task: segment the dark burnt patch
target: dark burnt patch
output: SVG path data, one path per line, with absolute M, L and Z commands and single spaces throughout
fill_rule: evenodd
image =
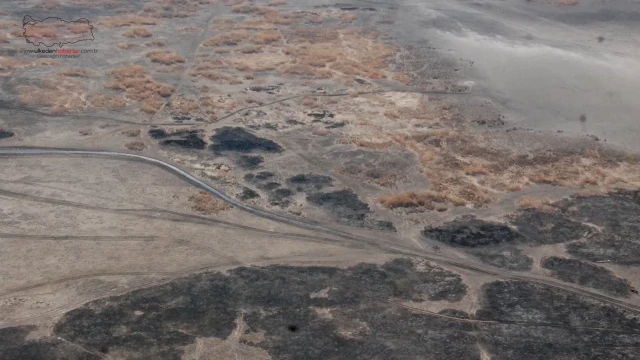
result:
M 260 198 L 260 195 L 254 190 L 247 187 L 243 187 L 243 189 L 237 196 L 238 199 L 244 201 L 253 199 Z
M 491 247 L 487 248 L 477 248 L 469 252 L 483 262 L 500 268 L 503 268 L 514 271 L 527 271 L 532 269 L 533 259 L 521 253 L 521 250 L 513 247 L 504 248 L 502 247 L 494 248 L 496 247 Z
M 177 146 L 190 149 L 203 149 L 206 147 L 206 143 L 202 138 L 202 131 L 198 130 L 181 130 L 170 133 L 163 129 L 155 128 L 157 129 L 150 129 L 149 134 L 152 138 L 160 140 L 160 145 L 171 146 Z
M 472 248 L 480 246 L 519 243 L 524 242 L 524 237 L 513 229 L 503 224 L 489 222 L 478 219 L 473 216 L 463 216 L 450 222 L 438 227 L 426 227 L 422 232 L 423 236 L 427 237 L 454 247 L 463 247 Z
M 284 149 L 278 144 L 271 140 L 257 136 L 241 127 L 223 127 L 216 130 L 216 132 L 210 139 L 213 145 L 210 145 L 210 149 L 217 152 L 229 151 L 248 152 L 254 151 L 275 152 L 280 152 Z
M 295 187 L 297 191 L 302 192 L 307 192 L 316 191 L 321 189 L 327 187 L 333 186 L 333 178 L 329 176 L 316 174 L 300 174 L 289 177 L 286 181 L 292 186 Z
M 11 131 L 0 129 L 0 139 L 4 139 L 12 137 L 16 134 L 15 133 Z
M 395 228 L 391 222 L 378 220 L 371 218 L 372 212 L 368 204 L 360 200 L 358 196 L 350 189 L 344 189 L 331 192 L 317 192 L 307 195 L 306 199 L 310 203 L 322 208 L 327 212 L 333 214 L 340 221 L 352 226 L 369 228 L 379 230 L 386 230 L 395 231 Z
M 274 359 L 297 359 L 322 360 L 330 358 L 370 359 L 381 353 L 391 358 L 425 358 L 431 356 L 446 360 L 477 359 L 478 355 L 471 324 L 446 318 L 412 312 L 386 302 L 391 298 L 405 300 L 440 299 L 456 301 L 465 296 L 466 288 L 458 274 L 424 263 L 418 268 L 412 260 L 397 259 L 383 265 L 361 264 L 348 268 L 275 266 L 261 267 L 242 267 L 230 270 L 226 275 L 215 273 L 197 274 L 126 294 L 93 301 L 65 314 L 54 327 L 53 335 L 63 340 L 47 338 L 25 342 L 26 330 L 18 334 L 17 345 L 3 351 L 3 359 L 77 359 L 90 360 L 102 358 L 94 353 L 129 359 L 180 360 L 184 354 L 184 347 L 203 337 L 226 338 L 236 329 L 235 321 L 241 317 L 246 326 L 245 333 L 263 332 L 264 340 L 244 344 L 262 348 Z M 321 315 L 316 309 L 329 309 L 331 317 Z M 4 347 L 9 341 L 3 336 L 0 340 Z M 461 318 L 470 316 L 461 312 Z
M 577 257 L 593 261 L 607 261 L 628 265 L 640 265 L 640 243 L 637 236 L 640 231 L 640 191 L 622 190 L 608 194 L 587 196 L 576 196 L 554 204 L 561 212 L 575 220 L 597 226 L 599 231 L 589 236 L 585 240 L 568 244 L 567 248 L 570 254 Z
M 15 347 L 0 348 L 0 358 L 8 360 L 99 360 L 103 358 L 98 355 L 84 351 L 75 345 L 53 337 L 46 337 L 38 339 L 26 341 Z M 0 343 L 5 342 L 5 338 L 0 338 Z
M 559 212 L 555 211 L 543 211 L 532 208 L 525 208 L 518 211 L 508 218 L 511 224 L 517 228 L 519 233 L 526 237 L 529 243 L 538 244 L 546 244 L 563 243 L 583 238 L 591 232 L 591 228 L 578 221 L 573 220 Z
M 270 204 L 274 206 L 279 206 L 284 207 L 289 206 L 290 202 L 289 198 L 293 195 L 293 191 L 287 188 L 280 188 L 273 190 L 270 194 Z
M 628 297 L 633 289 L 633 288 L 627 280 L 618 277 L 611 271 L 603 267 L 586 262 L 574 259 L 563 258 L 554 256 L 542 258 L 540 266 L 551 271 L 551 276 L 567 282 L 573 283 L 597 289 L 614 296 Z
M 264 157 L 263 157 L 259 155 L 240 155 L 237 159 L 236 161 L 238 165 L 244 169 L 245 169 L 249 170 L 254 169 L 260 166 L 260 164 L 264 162 Z

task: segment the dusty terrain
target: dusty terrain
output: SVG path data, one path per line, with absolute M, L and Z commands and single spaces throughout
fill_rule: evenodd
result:
M 326 1 L 154 0 L 145 1 L 25 0 L 0 11 L 0 280 L 0 359 L 636 359 L 640 338 L 640 242 L 640 130 L 638 123 L 640 5 L 633 1 L 549 0 L 420 1 L 335 3 Z M 62 47 L 93 50 L 74 58 L 44 58 L 21 50 L 38 49 L 24 40 L 23 17 L 40 20 L 53 16 L 67 20 L 88 19 L 95 38 Z M 56 154 L 14 149 L 64 149 Z

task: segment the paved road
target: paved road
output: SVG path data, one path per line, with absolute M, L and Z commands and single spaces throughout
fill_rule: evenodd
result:
M 156 165 L 175 173 L 201 188 L 237 207 L 252 214 L 276 221 L 311 230 L 330 234 L 347 240 L 376 248 L 388 253 L 419 257 L 442 264 L 508 279 L 526 281 L 542 284 L 618 306 L 632 312 L 640 314 L 640 306 L 623 300 L 596 292 L 591 289 L 562 282 L 540 276 L 507 271 L 482 265 L 469 261 L 432 254 L 419 249 L 389 243 L 376 239 L 371 239 L 355 235 L 327 227 L 315 222 L 302 220 L 253 207 L 238 201 L 176 166 L 161 160 L 141 155 L 108 151 L 99 151 L 68 149 L 25 148 L 0 148 L 0 156 L 24 156 L 69 155 L 102 156 L 114 158 L 129 159 L 140 161 Z

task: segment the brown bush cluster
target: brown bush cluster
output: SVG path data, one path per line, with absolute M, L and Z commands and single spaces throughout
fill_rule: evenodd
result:
M 151 62 L 158 63 L 165 65 L 170 65 L 178 63 L 183 63 L 187 60 L 183 57 L 172 50 L 165 49 L 159 50 L 152 50 L 146 53 L 147 58 L 149 58 Z
M 197 194 L 190 196 L 188 200 L 192 203 L 192 209 L 196 211 L 203 212 L 207 214 L 216 214 L 222 211 L 228 210 L 232 208 L 232 205 L 214 196 L 207 191 L 201 190 Z
M 234 46 L 238 44 L 242 41 L 248 39 L 251 35 L 245 30 L 234 30 L 229 32 L 222 34 L 214 36 L 205 40 L 202 44 L 204 46 L 224 46 L 222 45 L 230 46 Z
M 147 29 L 143 27 L 134 27 L 126 31 L 121 34 L 123 37 L 132 38 L 145 38 L 152 37 L 153 33 Z
M 121 15 L 119 16 L 112 16 L 100 18 L 98 23 L 103 26 L 110 29 L 128 26 L 145 25 L 157 25 L 157 20 L 151 17 L 142 16 L 134 15 Z
M 110 81 L 106 84 L 106 88 L 124 91 L 127 98 L 142 102 L 141 110 L 148 113 L 153 113 L 159 109 L 162 104 L 162 98 L 170 96 L 174 92 L 174 87 L 170 85 L 157 82 L 150 77 L 146 69 L 142 66 L 130 64 L 117 67 L 109 70 L 107 73 L 110 77 Z

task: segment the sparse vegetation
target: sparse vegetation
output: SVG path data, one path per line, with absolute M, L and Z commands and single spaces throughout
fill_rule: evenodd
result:
M 115 108 L 122 107 L 126 106 L 126 102 L 121 96 L 112 94 L 107 94 L 101 93 L 93 92 L 88 94 L 86 98 L 89 106 L 99 108 Z
M 261 31 L 254 34 L 251 38 L 251 42 L 255 44 L 260 45 L 270 44 L 281 40 L 282 36 L 278 30 L 264 30 L 266 31 Z
M 59 71 L 56 73 L 57 75 L 73 77 L 87 78 L 92 76 L 94 74 L 90 71 L 85 69 L 79 68 L 66 68 L 68 69 L 63 69 Z

